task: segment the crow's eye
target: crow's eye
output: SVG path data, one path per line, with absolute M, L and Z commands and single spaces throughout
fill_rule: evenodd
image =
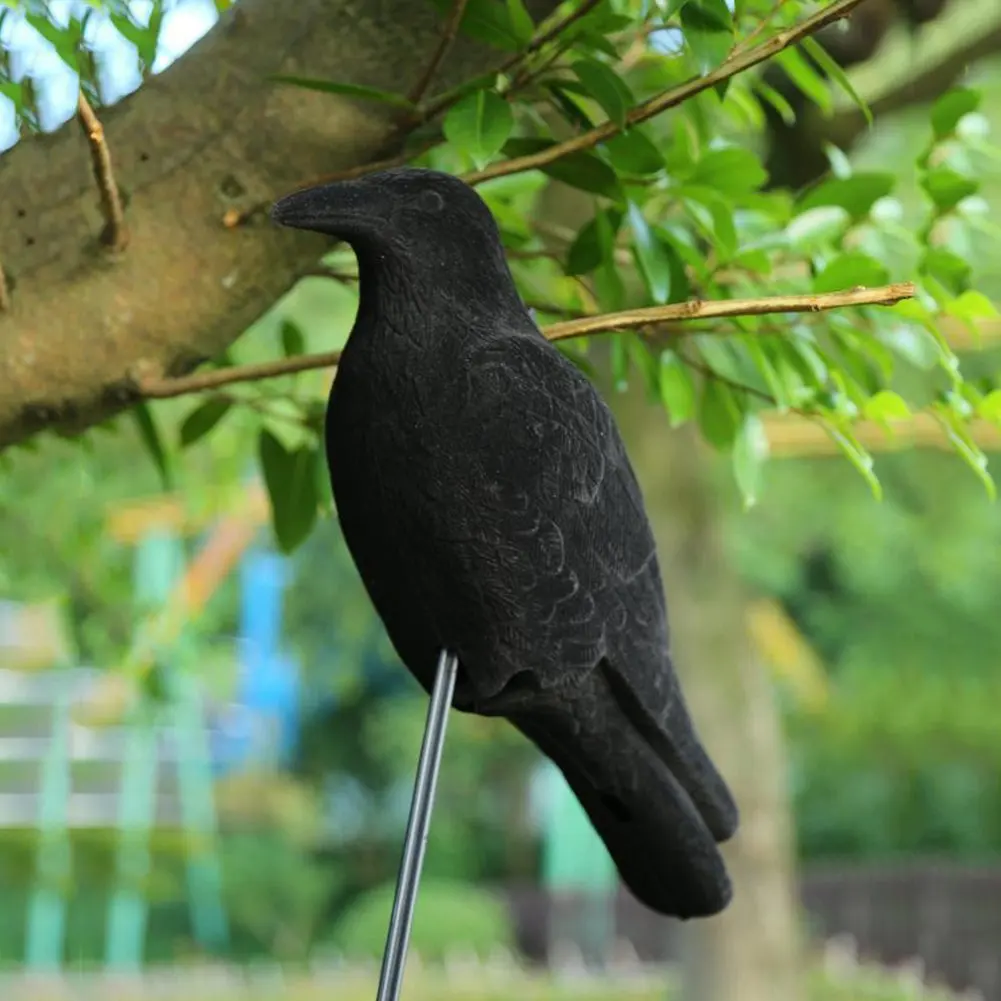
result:
M 439 192 L 432 190 L 424 190 L 417 196 L 417 207 L 421 210 L 426 212 L 435 213 L 440 212 L 444 207 L 444 200 L 442 196 Z

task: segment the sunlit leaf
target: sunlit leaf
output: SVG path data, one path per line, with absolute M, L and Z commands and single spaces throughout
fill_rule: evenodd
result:
M 981 94 L 977 91 L 966 88 L 957 88 L 949 91 L 936 100 L 931 110 L 930 117 L 936 139 L 943 139 L 953 133 L 960 120 L 967 114 L 976 110 L 981 103 Z
M 756 414 L 748 413 L 744 418 L 733 444 L 732 461 L 735 478 L 741 493 L 745 510 L 753 506 L 757 501 L 761 482 L 763 465 L 768 456 L 769 450 L 768 438 L 761 420 Z
M 689 420 L 694 415 L 696 399 L 695 387 L 687 365 L 672 351 L 665 350 L 660 354 L 659 373 L 659 384 L 660 398 L 667 413 L 672 427 L 677 427 Z
M 504 145 L 511 133 L 514 123 L 513 113 L 508 102 L 493 92 L 481 90 L 465 97 L 449 110 L 442 125 L 445 136 L 452 145 L 469 156 L 478 168 L 483 167 Z

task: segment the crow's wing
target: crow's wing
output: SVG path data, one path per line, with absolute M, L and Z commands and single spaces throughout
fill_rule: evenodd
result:
M 669 656 L 666 612 L 654 541 L 638 485 L 610 411 L 586 377 L 535 331 L 490 341 L 463 360 L 461 406 L 453 415 L 448 444 L 456 467 L 443 481 L 463 484 L 460 496 L 441 494 L 437 504 L 441 520 L 434 531 L 455 589 L 453 607 L 466 610 L 451 627 L 453 642 L 477 693 L 476 710 L 516 716 L 520 706 L 536 706 L 590 687 L 599 671 L 604 691 L 633 730 L 672 773 L 717 841 L 730 837 L 736 826 L 736 809 L 727 788 L 695 736 Z

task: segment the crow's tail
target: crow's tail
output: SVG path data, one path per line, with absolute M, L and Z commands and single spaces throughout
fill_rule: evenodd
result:
M 678 692 L 679 711 L 672 713 L 671 727 L 677 731 L 653 741 L 647 727 L 637 726 L 637 716 L 606 671 L 597 670 L 570 691 L 561 691 L 559 698 L 541 700 L 538 709 L 512 714 L 509 719 L 559 767 L 609 851 L 625 884 L 640 901 L 658 913 L 682 918 L 705 917 L 721 912 L 731 900 L 732 888 L 717 842 L 732 836 L 737 824 L 736 808 L 718 773 L 697 739 Z

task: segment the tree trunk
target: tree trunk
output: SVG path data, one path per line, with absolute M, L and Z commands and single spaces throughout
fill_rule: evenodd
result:
M 404 92 L 416 81 L 436 44 L 442 21 L 427 0 L 293 0 L 241 0 L 187 55 L 116 106 L 100 113 L 117 183 L 123 195 L 129 245 L 119 253 L 101 245 L 103 223 L 86 137 L 73 121 L 52 135 L 27 138 L 0 159 L 0 263 L 6 276 L 10 302 L 0 313 L 0 450 L 46 428 L 80 431 L 134 402 L 138 379 L 181 374 L 202 360 L 216 356 L 282 295 L 325 248 L 325 239 L 272 226 L 262 214 L 233 229 L 222 224 L 225 212 L 269 201 L 324 174 L 369 161 L 385 149 L 393 121 L 385 106 L 274 84 L 267 77 L 278 72 L 322 77 Z M 498 54 L 459 39 L 442 72 L 442 85 L 480 72 Z M 555 8 L 554 0 L 540 0 L 528 6 L 539 16 Z
M 691 426 L 672 432 L 666 419 L 635 392 L 614 400 L 643 487 L 661 558 L 676 662 L 696 723 L 714 759 L 731 785 L 742 813 L 739 834 L 723 849 L 736 887 L 733 903 L 720 917 L 684 924 L 684 1001 L 801 1001 L 799 922 L 793 859 L 793 843 L 781 730 L 769 679 L 753 652 L 744 623 L 744 596 L 724 551 L 721 517 L 727 488 Z

